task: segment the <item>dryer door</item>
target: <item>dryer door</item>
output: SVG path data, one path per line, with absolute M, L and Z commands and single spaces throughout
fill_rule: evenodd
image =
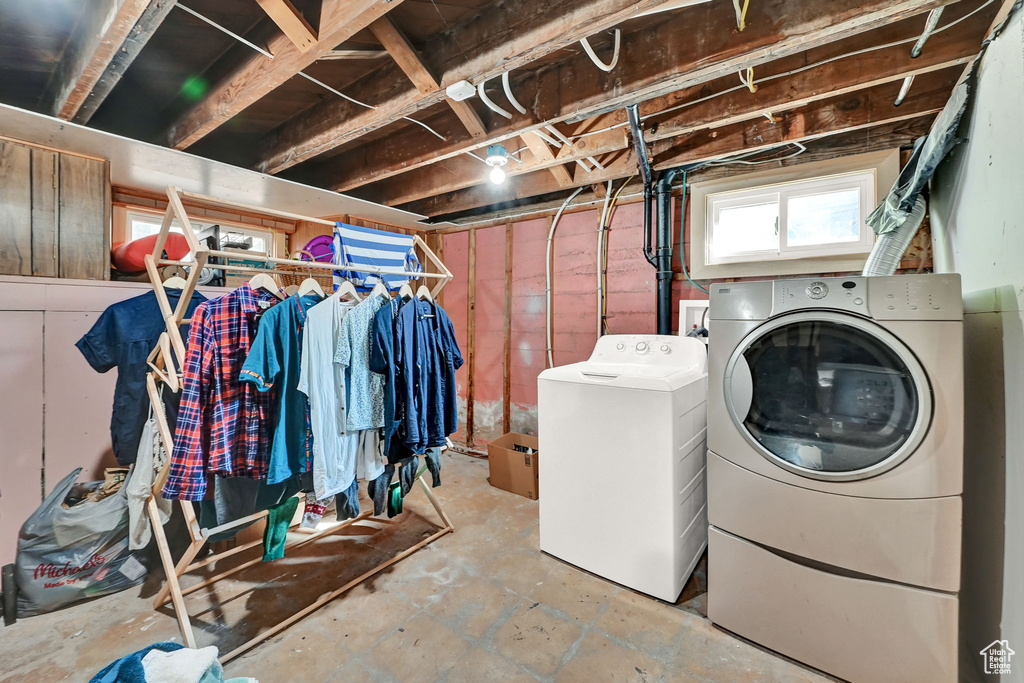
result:
M 927 432 L 932 417 L 932 396 L 926 373 L 912 353 L 893 334 L 862 318 L 826 311 L 808 311 L 777 317 L 752 331 L 737 348 L 726 367 L 724 395 L 732 420 L 751 445 L 776 465 L 806 477 L 827 480 L 851 480 L 871 477 L 893 468 L 912 454 Z

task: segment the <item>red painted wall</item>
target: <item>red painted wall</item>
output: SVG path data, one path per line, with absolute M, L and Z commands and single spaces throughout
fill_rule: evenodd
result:
M 510 325 L 511 349 L 509 378 L 510 431 L 536 434 L 537 376 L 546 366 L 545 315 L 545 250 L 550 217 L 512 223 L 513 257 Z M 502 416 L 502 399 L 504 387 L 505 285 L 505 225 L 476 230 L 476 278 L 473 445 L 481 446 L 505 432 Z M 596 268 L 598 215 L 597 209 L 563 215 L 555 237 L 553 268 L 554 361 L 557 366 L 588 359 L 597 338 Z M 655 272 L 643 256 L 642 203 L 620 205 L 615 212 L 608 236 L 608 294 L 607 331 L 612 334 L 655 333 Z M 456 277 L 445 289 L 443 304 L 452 317 L 464 356 L 468 358 L 468 279 L 468 231 L 444 235 L 444 260 Z M 674 282 L 673 299 L 705 297 L 686 282 Z M 464 405 L 469 395 L 468 377 L 463 370 L 459 375 L 459 396 Z M 674 267 L 678 271 L 678 223 L 674 223 Z M 467 436 L 463 420 L 456 439 L 465 444 Z M 672 317 L 676 326 L 677 306 Z

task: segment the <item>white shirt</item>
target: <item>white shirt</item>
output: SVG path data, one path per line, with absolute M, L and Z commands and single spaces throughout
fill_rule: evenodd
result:
M 348 489 L 355 479 L 358 433 L 347 431 L 345 365 L 333 362 L 343 320 L 354 304 L 334 295 L 309 309 L 304 332 L 298 390 L 306 394 L 309 400 L 311 428 L 313 436 L 313 481 L 316 498 L 322 500 Z

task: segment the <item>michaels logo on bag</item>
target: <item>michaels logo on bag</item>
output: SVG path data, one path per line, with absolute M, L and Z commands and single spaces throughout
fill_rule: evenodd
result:
M 1011 672 L 1011 659 L 1015 652 L 1010 648 L 1007 640 L 998 640 L 993 642 L 980 652 L 984 660 L 984 674 L 990 674 L 1009 675 Z

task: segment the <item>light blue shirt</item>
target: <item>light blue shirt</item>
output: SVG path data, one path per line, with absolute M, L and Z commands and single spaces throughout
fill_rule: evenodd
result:
M 342 322 L 334 361 L 346 367 L 346 394 L 347 428 L 351 431 L 382 428 L 384 424 L 384 376 L 370 371 L 370 348 L 374 316 L 387 300 L 383 295 L 369 297 L 351 309 Z

